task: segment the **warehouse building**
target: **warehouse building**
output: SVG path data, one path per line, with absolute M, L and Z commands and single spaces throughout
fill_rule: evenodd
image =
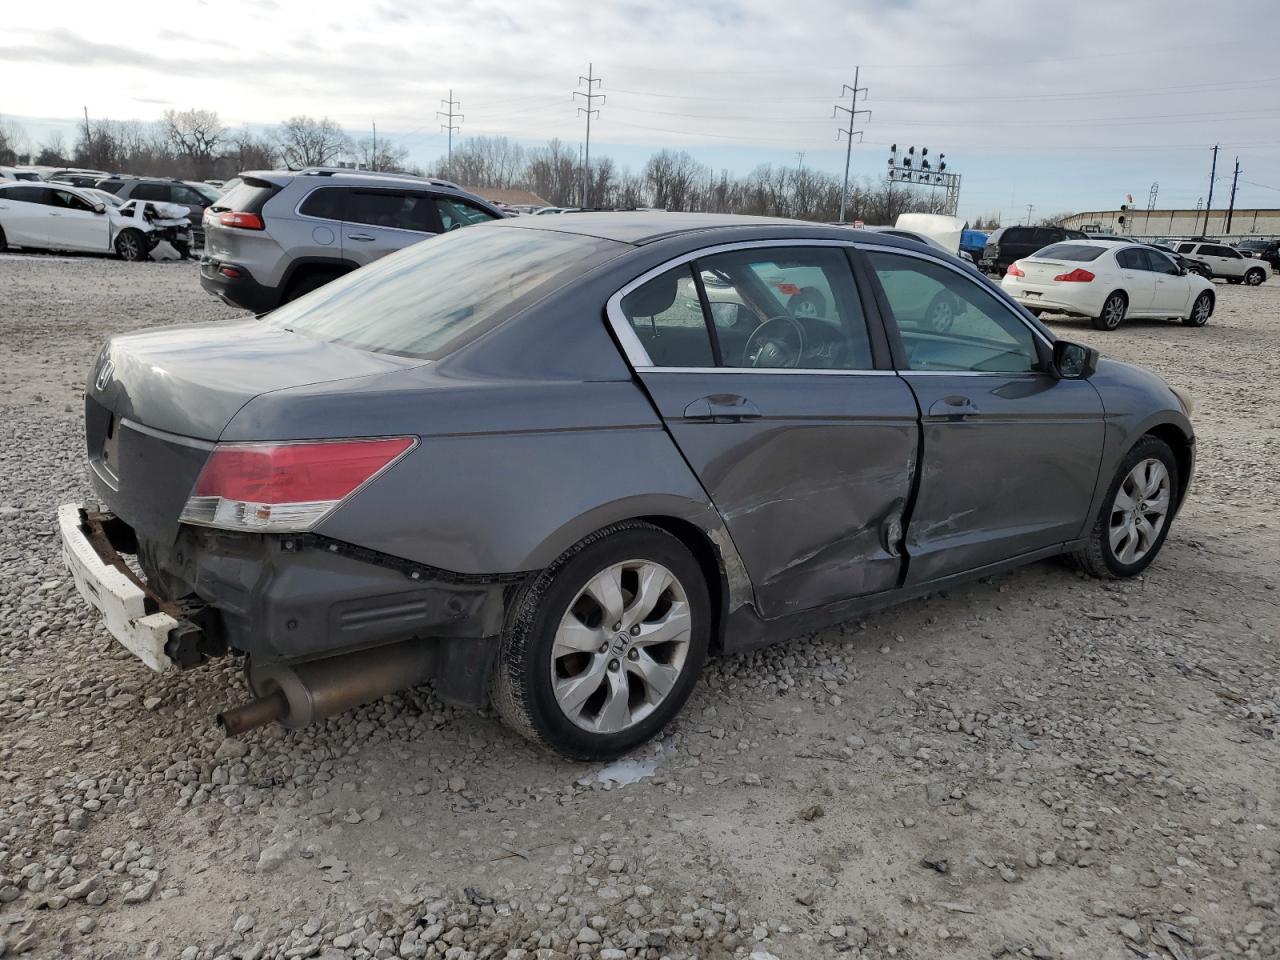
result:
M 1189 209 L 1139 210 L 1129 209 L 1077 213 L 1061 221 L 1061 226 L 1090 232 L 1111 233 L 1138 238 L 1209 236 L 1226 240 L 1280 236 L 1280 209 L 1236 209 L 1232 214 L 1229 229 L 1227 223 L 1227 211 L 1220 209 L 1209 211 Z

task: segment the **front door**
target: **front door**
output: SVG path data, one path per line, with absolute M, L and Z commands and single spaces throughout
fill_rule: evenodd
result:
M 348 191 L 341 243 L 344 258 L 361 266 L 422 240 L 428 235 L 439 231 L 439 217 L 430 195 L 411 191 L 370 188 L 358 188 Z
M 882 334 L 875 350 L 845 249 L 839 245 L 759 245 L 687 260 L 625 289 L 610 302 L 610 319 L 673 438 L 720 513 L 751 578 L 760 615 L 772 618 L 895 587 L 902 569 L 902 526 L 918 445 L 917 409 L 909 387 L 891 369 Z
M 1179 317 L 1187 313 L 1190 307 L 1190 285 L 1179 267 L 1172 258 L 1154 249 L 1145 249 L 1143 254 L 1147 260 L 1155 282 L 1155 287 L 1151 312 L 1159 316 Z
M 907 584 L 923 583 L 1048 548 L 1080 537 L 1096 484 L 1103 444 L 1103 411 L 1098 392 L 1086 381 L 1058 380 L 1047 372 L 1048 344 L 1017 312 L 964 272 L 926 257 L 868 250 L 866 259 L 880 283 L 881 302 L 902 375 L 915 394 L 921 412 L 923 437 L 919 489 L 906 529 Z M 951 296 L 956 308 L 951 325 L 941 331 L 920 308 L 940 295 Z
M 110 219 L 106 213 L 97 214 L 86 200 L 68 191 L 56 189 L 52 191 L 54 198 L 47 224 L 49 244 L 53 248 L 76 251 L 93 251 L 104 252 L 110 249 Z

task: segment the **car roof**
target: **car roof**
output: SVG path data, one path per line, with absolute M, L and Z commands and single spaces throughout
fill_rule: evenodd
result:
M 494 223 L 494 227 L 541 230 L 595 237 L 639 246 L 671 237 L 699 232 L 727 231 L 744 228 L 755 228 L 756 232 L 776 233 L 780 236 L 800 235 L 817 239 L 850 239 L 850 233 L 868 234 L 846 226 L 836 226 L 792 219 L 724 214 L 649 212 L 591 212 L 577 213 L 572 216 L 513 218 Z M 914 242 L 875 233 L 876 243 L 908 247 Z

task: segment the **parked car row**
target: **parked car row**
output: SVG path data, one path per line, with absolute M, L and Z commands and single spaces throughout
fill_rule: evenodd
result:
M 0 184 L 0 252 L 10 247 L 115 254 L 124 260 L 145 260 L 162 240 L 169 242 L 182 258 L 190 257 L 191 233 L 185 208 L 170 204 L 139 200 L 124 201 L 108 193 L 90 188 L 78 188 L 57 182 L 17 181 Z

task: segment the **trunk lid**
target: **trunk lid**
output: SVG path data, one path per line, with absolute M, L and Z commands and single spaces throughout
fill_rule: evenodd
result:
M 241 322 L 193 325 L 118 336 L 109 341 L 91 372 L 85 396 L 86 436 L 91 479 L 101 502 L 132 526 L 142 540 L 171 544 L 178 530 L 178 517 L 210 451 L 236 413 L 253 398 L 276 391 L 334 381 L 372 377 L 421 365 L 424 361 L 373 353 L 308 338 L 249 319 Z
M 1025 275 L 1025 282 L 1034 283 L 1048 283 L 1053 282 L 1054 277 L 1078 268 L 1088 269 L 1089 264 L 1080 262 L 1070 263 L 1066 261 L 1029 258 L 1023 258 L 1018 262 Z

